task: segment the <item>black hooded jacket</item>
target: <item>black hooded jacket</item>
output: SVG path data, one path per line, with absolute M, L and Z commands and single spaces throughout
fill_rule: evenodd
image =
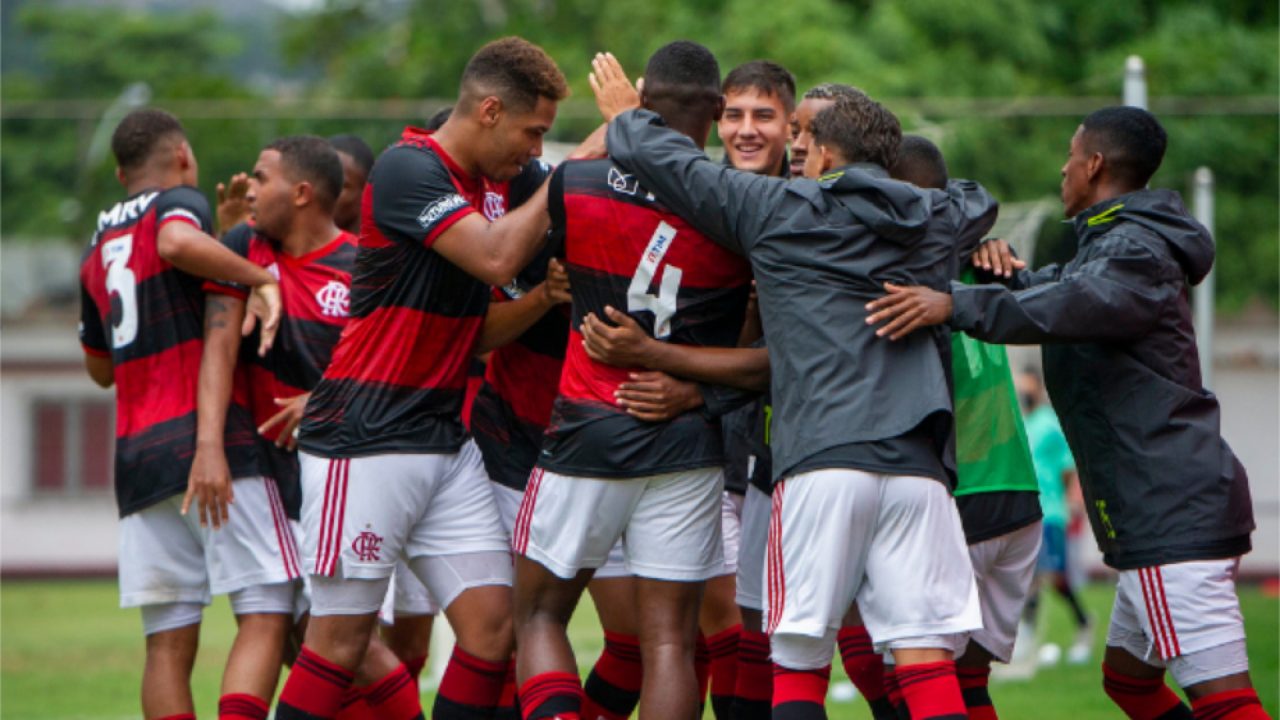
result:
M 1215 245 L 1207 230 L 1187 214 L 1177 193 L 1163 190 L 1140 190 L 1097 204 L 1074 218 L 1079 250 L 1069 263 L 1018 273 L 1009 285 L 952 286 L 953 327 L 988 342 L 1043 345 L 1045 382 L 1077 464 L 1091 525 L 1106 562 L 1117 569 L 1238 556 L 1248 551 L 1254 522 L 1246 472 L 1220 434 L 1220 408 L 1215 396 L 1203 388 L 1187 288 L 1200 282 L 1212 266 Z

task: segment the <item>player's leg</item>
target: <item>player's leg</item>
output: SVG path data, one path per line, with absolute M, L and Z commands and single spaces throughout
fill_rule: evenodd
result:
M 699 616 L 699 628 L 706 641 L 709 666 L 711 703 L 717 720 L 729 720 L 735 690 L 738 647 L 742 630 L 742 620 L 735 601 L 739 550 L 741 541 L 741 513 L 744 500 L 742 495 L 725 491 L 722 497 L 721 516 L 723 549 L 725 561 L 723 573 L 707 581 Z
M 1235 586 L 1239 558 L 1195 561 L 1121 571 L 1104 664 L 1104 686 L 1112 698 L 1133 718 L 1136 710 L 1168 706 L 1172 695 L 1156 672 L 1165 666 L 1190 699 L 1195 717 L 1233 718 L 1266 718 L 1249 679 L 1244 627 Z M 1141 704 L 1126 697 L 1124 691 L 1142 698 Z M 1182 711 L 1181 703 L 1172 709 Z
M 895 676 L 913 718 L 965 718 L 966 712 L 955 670 L 954 655 L 968 633 L 981 627 L 982 621 L 973 571 L 956 506 L 945 486 L 936 480 L 907 476 L 880 476 L 882 493 L 874 537 L 868 550 L 865 581 L 858 593 L 858 604 L 875 645 L 891 649 L 895 662 Z
M 639 702 L 643 676 L 638 630 L 639 623 L 635 580 L 626 569 L 623 546 L 619 540 L 611 550 L 605 564 L 597 570 L 588 586 L 604 635 L 604 648 L 584 682 L 583 716 L 590 719 L 624 720 L 632 715 Z
M 142 710 L 146 720 L 194 714 L 194 707 L 190 687 L 190 676 L 197 650 L 202 612 L 210 597 L 202 544 L 198 533 L 193 532 L 180 512 L 181 495 L 130 514 L 119 520 L 119 581 L 122 607 L 140 607 L 147 650 L 141 685 Z
M 843 667 L 850 680 L 866 700 L 875 720 L 895 720 L 896 712 L 887 695 L 887 687 L 885 683 L 885 666 L 883 655 L 875 650 L 855 601 L 844 616 L 837 637 L 837 644 Z
M 838 627 L 864 577 L 865 556 L 873 535 L 882 482 L 876 476 L 852 470 L 822 470 L 790 476 L 774 487 L 766 559 L 766 591 L 765 630 L 769 632 L 774 674 L 772 705 L 774 718 L 801 720 L 826 717 L 824 707 Z
M 412 529 L 407 546 L 410 567 L 444 611 L 456 636 L 456 643 L 437 693 L 432 715 L 439 719 L 490 717 L 501 702 L 515 644 L 512 619 L 512 565 L 509 536 L 503 526 L 478 448 L 470 440 L 455 454 L 445 456 L 441 477 L 426 509 Z
M 513 533 L 513 546 L 517 554 L 516 618 L 519 652 L 517 660 L 521 703 L 525 718 L 576 717 L 583 709 L 582 690 L 567 635 L 567 623 L 591 571 L 604 565 L 643 489 L 642 480 L 603 480 L 564 476 L 538 468 L 530 478 Z
M 1029 594 L 1037 563 L 1042 535 L 1041 523 L 1037 521 L 1009 533 L 969 546 L 969 554 L 973 566 L 983 618 L 983 627 L 971 634 L 964 652 L 956 661 L 957 673 L 964 701 L 972 720 L 994 720 L 997 716 L 988 689 L 992 660 L 1007 664 L 1013 655 L 1019 621 Z
M 297 582 L 301 575 L 299 551 L 275 482 L 267 477 L 240 478 L 233 482 L 236 500 L 230 507 L 227 521 L 221 529 L 195 528 L 195 518 L 190 519 L 194 530 L 202 532 L 213 594 L 228 594 L 237 623 L 237 633 L 225 666 L 219 703 L 220 714 L 260 720 L 265 717 L 274 695 L 289 633 L 292 627 Z
M 392 581 L 392 587 L 381 614 L 382 625 L 381 632 L 383 642 L 405 665 L 410 674 L 417 682 L 427 661 L 430 648 L 432 627 L 439 608 L 425 587 L 404 562 L 399 562 Z
M 762 618 L 764 603 L 765 554 L 767 542 L 771 502 L 769 497 L 753 485 L 748 486 L 743 504 L 738 572 L 735 581 L 735 598 L 742 620 L 742 632 L 740 636 L 732 715 L 737 720 L 768 720 L 771 713 L 772 683 L 772 667 L 769 654 L 769 638 L 763 631 Z
M 724 561 L 721 519 L 723 471 L 716 468 L 668 473 L 647 478 L 624 533 L 624 547 L 628 569 L 637 577 L 640 643 L 644 675 L 641 693 L 640 712 L 642 718 L 671 718 L 696 717 L 701 704 L 694 660 L 699 613 L 705 581 L 723 572 Z
M 276 714 L 279 719 L 336 717 L 367 651 L 397 558 L 401 557 L 412 523 L 421 515 L 440 472 L 441 455 L 389 455 L 350 459 L 327 459 L 300 453 L 303 498 L 302 517 L 304 570 L 310 573 L 311 614 L 302 648 L 281 693 Z M 408 704 L 418 703 L 415 690 Z

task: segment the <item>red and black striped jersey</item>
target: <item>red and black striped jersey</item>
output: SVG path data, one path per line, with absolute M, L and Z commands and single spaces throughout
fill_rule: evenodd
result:
M 613 367 L 591 360 L 583 349 L 579 330 L 583 316 L 590 311 L 605 320 L 605 305 L 624 310 L 657 339 L 686 345 L 731 347 L 737 344 L 752 276 L 747 261 L 713 243 L 662 205 L 632 177 L 606 159 L 564 163 L 553 173 L 548 201 L 554 228 L 563 228 L 566 261 L 573 295 L 571 327 L 559 390 L 539 465 L 562 474 L 596 477 L 634 477 L 719 465 L 724 461 L 720 425 L 700 412 L 688 412 L 662 424 L 637 420 L 616 406 L 614 393 L 635 369 Z
M 284 252 L 279 245 L 259 233 L 246 223 L 228 230 L 222 241 L 234 252 L 267 269 L 279 282 L 283 308 L 280 326 L 271 350 L 263 357 L 257 354 L 257 331 L 241 344 L 231 404 L 248 410 L 255 429 L 281 411 L 275 400 L 290 398 L 310 391 L 318 384 L 349 316 L 349 290 L 358 239 L 344 230 L 327 244 L 297 258 Z M 275 446 L 280 428 L 273 428 L 265 438 L 253 432 L 258 466 L 254 474 L 276 479 L 288 511 L 294 517 L 297 511 L 299 471 L 296 453 Z M 205 283 L 205 291 L 247 298 L 247 289 L 230 283 Z
M 372 170 L 362 200 L 361 234 L 351 289 L 351 319 L 334 350 L 333 359 L 309 401 L 300 436 L 300 446 L 308 452 L 325 457 L 347 457 L 385 453 L 450 453 L 459 450 L 466 436 L 461 417 L 470 360 L 488 308 L 490 288 L 431 249 L 436 239 L 461 218 L 480 211 L 492 221 L 533 194 L 546 176 L 546 166 L 536 160 L 509 183 L 494 183 L 467 175 L 423 129 L 406 128 L 400 140 L 383 153 Z
M 562 305 L 551 309 L 515 341 L 492 352 L 486 372 L 485 382 L 475 400 L 471 417 L 471 429 L 481 451 L 489 478 L 515 490 L 523 490 L 541 450 L 543 435 L 549 423 L 565 353 L 569 328 L 569 307 Z M 494 288 L 493 302 L 507 302 L 520 298 L 546 279 L 547 264 L 558 247 L 551 243 L 522 271 L 512 284 L 502 288 Z
M 112 358 L 117 396 L 115 487 L 119 512 L 123 517 L 185 490 L 195 448 L 197 379 L 202 352 L 203 297 L 200 280 L 173 267 L 158 254 L 157 239 L 161 227 L 170 222 L 183 222 L 210 233 L 212 226 L 207 199 L 194 187 L 180 186 L 165 190 L 151 189 L 137 193 L 99 214 L 97 230 L 82 260 L 80 273 L 82 300 L 80 338 L 86 353 Z M 228 458 L 232 464 L 245 458 Z

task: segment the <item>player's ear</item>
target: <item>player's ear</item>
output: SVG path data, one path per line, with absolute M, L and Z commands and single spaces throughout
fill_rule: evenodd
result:
M 480 123 L 484 126 L 490 128 L 495 126 L 499 121 L 504 110 L 504 106 L 502 101 L 499 97 L 492 95 L 488 95 L 480 102 L 478 115 Z
M 122 167 L 117 166 L 115 170 L 115 175 L 118 181 L 122 185 L 127 185 L 127 177 L 125 172 Z
M 302 208 L 308 206 L 313 202 L 315 194 L 314 187 L 310 182 L 304 181 L 294 185 L 293 203 L 296 208 Z
M 821 162 L 820 167 L 822 175 L 832 171 L 836 161 L 835 154 L 824 145 L 814 145 L 813 147 L 819 151 Z
M 1105 165 L 1105 158 L 1101 152 L 1095 151 L 1089 158 L 1086 163 L 1086 168 L 1087 178 L 1091 183 L 1097 179 Z

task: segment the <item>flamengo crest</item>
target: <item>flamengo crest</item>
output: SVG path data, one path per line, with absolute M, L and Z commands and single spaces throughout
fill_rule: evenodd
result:
M 332 280 L 316 293 L 316 299 L 321 309 L 323 315 L 331 317 L 347 317 L 349 313 L 349 287 L 338 280 Z

